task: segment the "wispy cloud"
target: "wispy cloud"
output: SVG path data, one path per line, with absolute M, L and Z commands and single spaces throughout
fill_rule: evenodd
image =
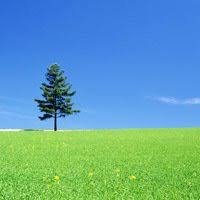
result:
M 89 114 L 95 114 L 97 112 L 95 110 L 87 108 L 83 108 L 79 110 L 81 110 L 81 112 Z
M 12 103 L 19 104 L 28 105 L 34 101 L 32 100 L 33 101 L 29 100 L 29 101 L 22 99 L 14 97 L 0 96 L 0 102 Z
M 183 99 L 179 99 L 175 97 L 171 97 L 159 96 L 161 97 L 156 97 L 152 98 L 152 99 L 163 103 L 177 105 L 200 105 L 200 97 L 190 98 Z
M 18 111 L 9 110 L 1 108 L 0 109 L 0 116 L 3 117 L 11 117 L 17 119 L 34 119 L 34 116 L 24 113 L 16 112 Z
M 14 97 L 0 96 L 0 117 L 7 118 L 25 119 L 33 119 L 34 117 L 34 113 L 30 110 L 32 110 L 32 106 L 31 101 Z

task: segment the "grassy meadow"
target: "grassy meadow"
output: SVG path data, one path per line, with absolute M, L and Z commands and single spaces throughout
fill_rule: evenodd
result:
M 0 132 L 0 199 L 12 200 L 13 199 L 34 199 L 38 200 L 53 199 L 72 199 L 101 200 L 106 199 L 144 200 L 167 199 L 171 200 L 176 199 L 200 199 L 200 129 L 149 129 L 115 130 L 77 131 L 59 132 L 55 133 L 51 132 L 33 131 L 11 132 Z

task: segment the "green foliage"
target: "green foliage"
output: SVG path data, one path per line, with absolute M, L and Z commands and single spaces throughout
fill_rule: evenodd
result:
M 45 114 L 39 117 L 41 120 L 45 120 L 50 118 L 54 118 L 54 129 L 56 132 L 57 128 L 57 118 L 64 117 L 74 114 L 79 112 L 79 110 L 74 110 L 73 108 L 73 104 L 71 100 L 72 96 L 74 96 L 76 92 L 75 91 L 71 91 L 71 84 L 67 83 L 67 77 L 64 76 L 64 71 L 60 70 L 60 67 L 56 64 L 54 64 L 47 69 L 47 72 L 46 77 L 47 83 L 42 83 L 42 85 L 40 88 L 42 91 L 43 100 L 37 99 L 35 99 L 41 112 Z
M 57 199 L 83 199 L 87 200 L 118 199 L 166 200 L 199 199 L 200 195 L 200 129 L 153 129 L 145 130 L 136 130 L 84 131 L 75 132 L 73 131 L 63 132 L 55 134 L 51 132 L 23 132 L 9 133 L 5 132 L 0 134 L 0 199 L 8 200 Z

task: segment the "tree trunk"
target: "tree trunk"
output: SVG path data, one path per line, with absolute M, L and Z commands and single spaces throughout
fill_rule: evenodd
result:
M 57 113 L 55 113 L 54 118 L 54 131 L 57 131 Z

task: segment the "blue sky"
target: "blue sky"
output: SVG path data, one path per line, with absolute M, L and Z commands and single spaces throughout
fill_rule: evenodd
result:
M 61 65 L 77 93 L 74 99 L 75 104 L 82 112 L 78 115 L 59 121 L 59 128 L 123 128 L 146 127 L 183 127 L 200 126 L 200 2 L 196 0 L 170 0 L 166 1 L 154 0 L 150 1 L 136 0 L 104 0 L 98 1 L 90 0 L 80 1 L 82 0 L 68 1 L 64 0 L 34 1 L 25 0 L 17 1 L 2 0 L 0 8 L 0 60 L 1 64 L 0 69 L 0 128 L 52 128 L 52 121 L 40 122 L 37 117 L 39 113 L 33 99 L 40 97 L 40 85 L 44 78 L 47 66 L 55 62 Z

